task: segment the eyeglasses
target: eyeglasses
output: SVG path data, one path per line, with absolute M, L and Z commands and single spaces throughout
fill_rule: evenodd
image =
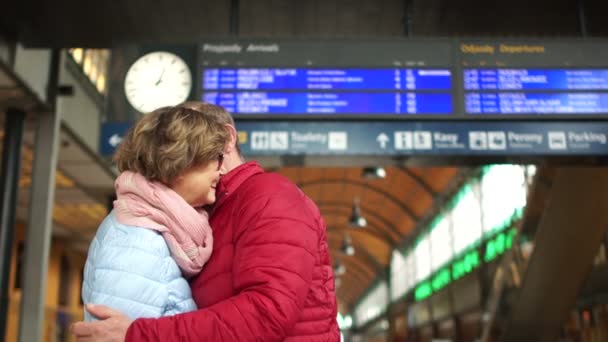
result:
M 218 164 L 217 170 L 218 172 L 221 168 L 223 164 L 224 159 L 224 155 L 223 154 L 219 154 L 217 158 Z

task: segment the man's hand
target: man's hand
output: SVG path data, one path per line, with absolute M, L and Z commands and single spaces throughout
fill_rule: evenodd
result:
M 101 305 L 92 305 L 90 304 L 85 307 L 87 311 L 100 320 L 93 322 L 78 322 L 72 325 L 71 330 L 72 334 L 76 336 L 76 342 L 121 342 L 125 341 L 126 334 L 132 320 L 121 313 L 108 307 Z

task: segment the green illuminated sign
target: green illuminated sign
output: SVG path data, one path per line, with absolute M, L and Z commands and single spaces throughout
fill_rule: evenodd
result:
M 452 277 L 454 281 L 469 273 L 475 269 L 480 265 L 480 259 L 478 250 L 473 250 L 464 255 L 463 257 L 456 261 L 452 265 Z
M 469 250 L 455 259 L 452 259 L 448 265 L 432 274 L 431 277 L 418 284 L 414 291 L 415 300 L 419 301 L 427 298 L 436 292 L 447 286 L 453 281 L 457 280 L 470 273 L 480 266 L 482 262 L 488 263 L 494 261 L 512 247 L 514 238 L 517 233 L 516 228 L 508 228 L 513 226 L 516 222 L 522 219 L 525 206 L 513 208 L 512 214 L 508 217 L 503 216 L 505 211 L 501 210 L 495 211 L 490 210 L 489 214 L 501 215 L 490 222 L 501 222 L 490 229 L 484 227 L 485 232 L 480 239 L 486 247 L 482 249 L 477 246 L 468 246 Z M 452 210 L 470 193 L 476 194 L 472 182 L 463 186 L 447 205 L 447 209 Z M 438 225 L 445 218 L 440 215 L 434 218 L 426 235 L 419 236 L 416 244 Z M 497 166 L 487 166 L 482 169 L 482 175 L 482 180 L 490 170 Z M 513 191 L 514 196 L 518 195 L 519 187 Z M 497 203 L 491 202 L 492 206 L 497 205 L 506 205 L 503 203 Z M 454 251 L 459 253 L 462 251 Z
M 430 283 L 430 282 L 427 281 L 422 283 L 415 289 L 415 301 L 419 301 L 424 299 L 432 295 L 433 291 L 432 287 Z
M 434 277 L 432 279 L 432 288 L 434 292 L 438 291 L 449 284 L 451 281 L 451 277 L 449 268 L 443 268 L 443 269 L 436 273 Z
M 515 227 L 505 232 L 502 232 L 492 239 L 487 242 L 486 245 L 484 259 L 485 262 L 489 262 L 495 259 L 506 251 L 512 247 L 513 239 L 516 232 Z
M 419 301 L 430 297 L 433 293 L 438 291 L 449 285 L 453 281 L 457 280 L 476 269 L 481 265 L 480 252 L 476 249 L 468 252 L 458 259 L 453 262 L 451 266 L 445 267 L 434 274 L 430 279 L 419 284 L 416 288 L 414 293 L 415 301 Z M 485 262 L 490 262 L 497 258 L 512 247 L 514 237 L 517 231 L 514 227 L 506 231 L 501 233 L 486 242 L 485 253 L 483 260 Z

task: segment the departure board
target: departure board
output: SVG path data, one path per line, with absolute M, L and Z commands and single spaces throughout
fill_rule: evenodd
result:
M 476 114 L 517 114 L 526 113 L 549 114 L 583 114 L 608 113 L 608 93 L 525 93 L 515 92 L 513 93 L 470 93 L 465 95 L 465 104 L 467 113 Z
M 464 72 L 464 86 L 465 90 L 608 90 L 608 69 L 528 69 L 466 69 Z
M 283 119 L 318 118 L 341 119 L 466 119 L 549 119 L 608 118 L 608 45 L 605 41 L 585 40 L 578 41 L 502 40 L 495 41 L 446 39 L 396 39 L 372 41 L 263 41 L 233 40 L 202 43 L 199 52 L 199 68 L 196 81 L 198 99 L 223 106 L 238 119 L 276 118 Z
M 507 117 L 530 118 L 567 118 L 596 117 L 608 114 L 608 69 L 607 52 L 600 44 L 580 41 L 565 42 L 549 41 L 517 41 L 499 42 L 477 41 L 459 44 L 460 50 L 459 63 L 464 66 L 460 74 L 462 78 L 462 103 L 464 111 L 463 116 L 494 118 Z

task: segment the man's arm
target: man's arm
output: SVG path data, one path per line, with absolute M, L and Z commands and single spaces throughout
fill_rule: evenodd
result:
M 238 295 L 207 308 L 190 313 L 157 319 L 138 319 L 130 326 L 127 335 L 126 341 L 260 341 L 282 341 L 291 330 L 300 316 L 312 279 L 312 273 L 316 260 L 318 241 L 318 229 L 312 215 L 306 211 L 303 195 L 293 187 L 283 191 L 251 200 L 251 204 L 238 213 L 241 229 L 235 231 L 235 252 L 233 268 L 233 279 Z
M 77 322 L 71 326 L 71 333 L 76 336 L 76 342 L 123 342 L 128 328 L 133 321 L 120 312 L 102 305 L 87 304 L 85 309 L 100 321 L 90 322 Z

